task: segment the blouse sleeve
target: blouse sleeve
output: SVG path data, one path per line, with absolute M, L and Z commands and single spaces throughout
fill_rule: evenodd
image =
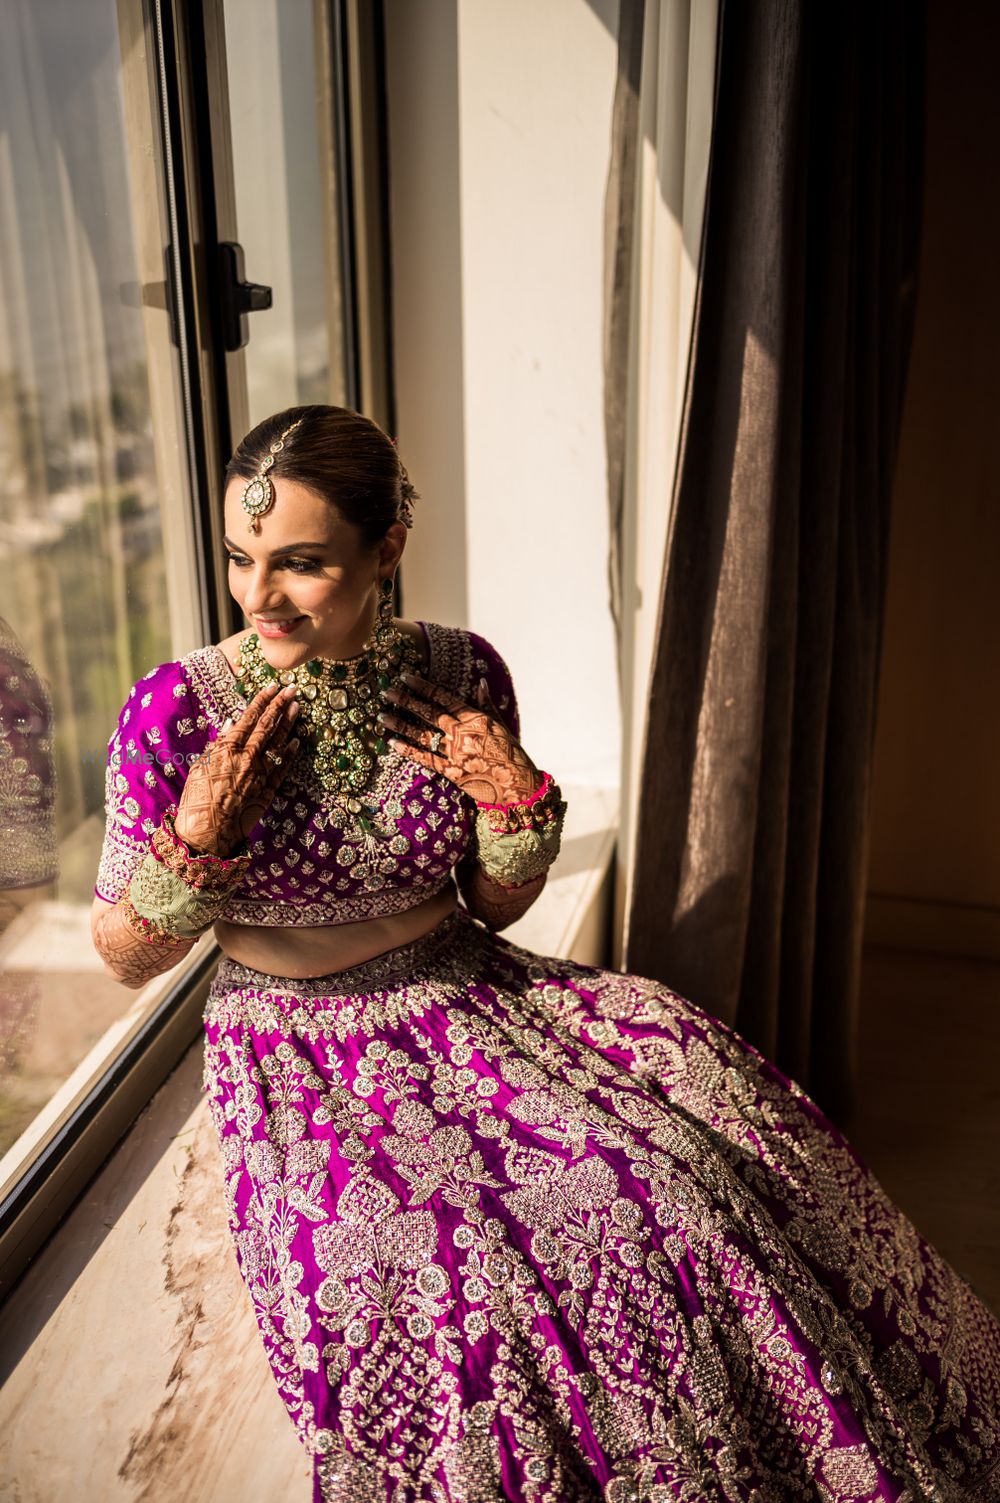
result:
M 490 697 L 514 737 L 520 738 L 520 719 L 514 686 L 507 664 L 493 645 L 484 638 L 470 631 L 468 635 L 472 651 L 472 666 L 469 699 L 474 703 L 479 676 L 485 677 Z
M 182 665 L 177 661 L 160 665 L 133 686 L 119 714 L 117 726 L 109 741 L 105 786 L 105 836 L 94 892 L 111 904 L 119 900 L 148 851 L 150 839 L 167 807 L 177 804 L 191 763 L 200 755 L 209 739 L 208 726 Z

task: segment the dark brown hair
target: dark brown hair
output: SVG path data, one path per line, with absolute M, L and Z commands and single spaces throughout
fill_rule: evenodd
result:
M 294 422 L 300 425 L 286 438 L 269 473 L 272 478 L 286 478 L 311 488 L 359 530 L 366 548 L 382 540 L 392 522 L 405 521 L 406 503 L 418 497 L 392 442 L 377 423 L 352 409 L 315 404 L 288 408 L 263 420 L 243 438 L 226 468 L 225 485 L 234 477 L 252 480 L 271 447 Z

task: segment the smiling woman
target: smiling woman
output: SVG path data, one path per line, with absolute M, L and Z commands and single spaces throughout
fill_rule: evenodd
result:
M 1000 1330 L 969 1286 L 914 1229 L 813 1101 L 730 1029 L 660 982 L 528 951 L 498 933 L 534 901 L 558 852 L 565 801 L 523 745 L 514 685 L 498 650 L 473 631 L 392 616 L 392 579 L 405 547 L 413 492 L 390 440 L 373 422 L 339 407 L 298 407 L 275 415 L 247 436 L 230 465 L 224 499 L 230 587 L 253 627 L 153 670 L 123 705 L 109 769 L 109 825 L 95 903 L 95 940 L 110 969 L 133 984 L 171 965 L 210 926 L 225 953 L 205 1005 L 204 1084 L 219 1138 L 233 1242 L 280 1394 L 312 1458 L 316 1503 L 532 1499 L 532 1503 L 766 1497 L 958 1499 L 995 1464 Z
M 274 737 L 286 738 L 303 705 L 307 722 L 322 681 L 321 662 L 345 683 L 331 692 L 344 703 L 323 706 L 346 721 L 340 760 L 364 759 L 366 773 L 374 774 L 376 757 L 390 768 L 399 748 L 388 749 L 379 714 L 378 691 L 390 688 L 385 669 L 428 666 L 424 629 L 416 623 L 394 621 L 390 612 L 391 579 L 405 544 L 413 491 L 392 445 L 375 425 L 342 408 L 294 409 L 266 422 L 239 448 L 229 468 L 225 493 L 226 541 L 232 595 L 255 626 L 217 645 L 244 697 L 238 728 L 223 734 L 213 755 L 188 773 L 175 826 L 178 837 L 193 842 L 203 854 L 221 855 L 226 842 L 245 838 L 269 805 L 268 761 L 283 754 Z M 425 858 L 413 870 L 413 890 L 376 902 L 370 915 L 344 901 L 304 930 L 295 912 L 285 924 L 278 892 L 262 887 L 275 902 L 242 913 L 239 898 L 215 915 L 215 936 L 228 957 L 297 978 L 340 969 L 424 934 L 454 908 L 458 897 L 446 867 Z M 136 955 L 118 920 L 98 906 L 94 917 L 112 971 L 137 986 L 156 973 L 157 960 L 177 964 L 177 949 Z M 464 872 L 470 898 L 499 925 L 518 918 L 544 884 L 536 879 L 517 892 L 500 889 L 480 871 Z M 271 707 L 256 698 L 275 674 L 290 684 L 295 673 L 301 680 L 297 702 Z M 309 736 L 299 761 L 315 777 L 317 756 L 333 735 L 326 723 Z M 509 677 L 489 649 L 478 666 L 501 673 L 494 690 L 503 706 L 510 704 Z M 522 781 L 530 793 L 541 777 L 518 747 Z M 388 477 L 393 511 L 370 504 Z M 345 811 L 350 820 L 373 814 L 353 798 Z M 233 784 L 224 807 L 220 787 L 227 776 Z M 297 430 L 296 448 L 284 446 L 291 426 Z M 335 463 L 339 444 L 348 458 L 340 471 Z M 475 684 L 451 681 L 471 696 Z M 338 884 L 344 899 L 350 866 Z M 310 452 L 321 468 L 310 472 Z M 295 477 L 311 473 L 312 485 Z

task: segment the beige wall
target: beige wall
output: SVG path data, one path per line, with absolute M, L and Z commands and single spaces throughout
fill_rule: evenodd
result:
M 869 872 L 869 938 L 1000 956 L 1000 699 L 997 692 L 1000 661 L 1000 378 L 1000 198 L 1000 113 L 994 68 L 1000 47 L 1000 11 L 969 0 L 950 5 L 934 0 L 929 7 L 926 192 L 920 300 L 894 497 L 886 628 L 878 715 Z
M 486 635 L 507 659 L 518 691 L 525 748 L 562 782 L 616 787 L 619 779 L 620 717 L 607 579 L 608 532 L 603 392 L 604 209 L 617 57 L 617 0 L 504 0 L 387 0 L 386 21 L 393 255 L 393 326 L 400 453 L 421 496 L 400 573 L 404 614 L 465 626 Z

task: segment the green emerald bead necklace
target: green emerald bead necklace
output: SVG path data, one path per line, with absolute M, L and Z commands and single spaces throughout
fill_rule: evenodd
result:
M 294 684 L 299 707 L 294 733 L 301 739 L 297 757 L 309 757 L 322 788 L 342 800 L 364 830 L 373 829 L 372 809 L 360 799 L 388 746 L 377 718 L 381 705 L 380 691 L 396 683 L 402 673 L 419 671 L 420 661 L 415 643 L 395 627 L 392 616 L 392 580 L 383 580 L 376 623 L 363 651 L 355 657 L 342 660 L 315 658 L 290 669 L 276 670 L 263 656 L 258 633 L 251 633 L 241 643 L 237 660 L 237 687 L 248 701 L 275 678 L 283 685 Z

